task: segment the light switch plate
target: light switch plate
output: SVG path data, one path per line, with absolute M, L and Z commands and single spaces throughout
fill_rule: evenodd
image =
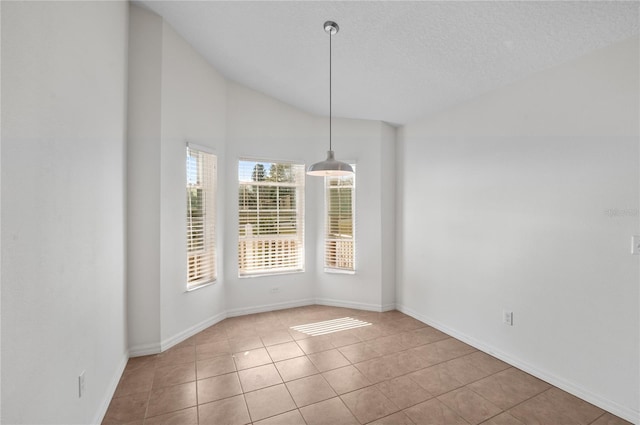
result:
M 632 242 L 631 253 L 634 255 L 640 255 L 640 235 L 635 235 L 633 236 L 632 237 Z

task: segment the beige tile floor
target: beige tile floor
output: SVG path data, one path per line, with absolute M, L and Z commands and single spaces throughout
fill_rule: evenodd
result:
M 221 425 L 317 425 L 368 424 L 391 425 L 414 424 L 445 425 L 464 424 L 507 425 L 539 424 L 558 425 L 619 425 L 627 422 L 397 311 L 381 313 L 322 306 L 309 306 L 226 319 L 161 354 L 130 359 L 106 414 L 103 424 L 170 425 L 210 424 Z M 371 326 L 314 337 L 288 329 L 292 326 L 349 316 L 370 322 Z

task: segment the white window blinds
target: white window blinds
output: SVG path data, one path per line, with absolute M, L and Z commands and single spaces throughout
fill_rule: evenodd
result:
M 304 271 L 304 194 L 305 172 L 304 164 L 249 160 L 239 160 L 239 228 L 238 261 L 239 277 L 299 271 Z
M 351 272 L 355 271 L 355 192 L 356 170 L 355 165 L 351 164 L 354 170 L 354 174 L 348 176 L 334 177 L 325 177 L 326 216 L 325 227 L 325 270 L 330 271 L 344 271 Z
M 192 145 L 188 145 L 186 152 L 186 184 L 187 220 L 187 290 L 212 282 L 216 279 L 216 249 L 215 238 L 217 159 L 215 155 L 199 149 Z

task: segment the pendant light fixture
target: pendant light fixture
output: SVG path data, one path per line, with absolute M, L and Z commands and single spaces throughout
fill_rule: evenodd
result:
M 327 153 L 327 158 L 323 161 L 311 165 L 306 174 L 313 176 L 343 176 L 353 174 L 353 169 L 349 164 L 336 160 L 332 148 L 332 65 L 331 38 L 338 32 L 339 28 L 338 24 L 332 21 L 328 21 L 324 23 L 324 29 L 329 35 L 329 122 L 329 150 Z

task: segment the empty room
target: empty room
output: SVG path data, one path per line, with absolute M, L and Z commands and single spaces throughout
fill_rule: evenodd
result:
M 0 379 L 1 424 L 208 425 L 607 425 L 640 424 L 640 1 L 7 1 L 0 1 L 0 168 Z

